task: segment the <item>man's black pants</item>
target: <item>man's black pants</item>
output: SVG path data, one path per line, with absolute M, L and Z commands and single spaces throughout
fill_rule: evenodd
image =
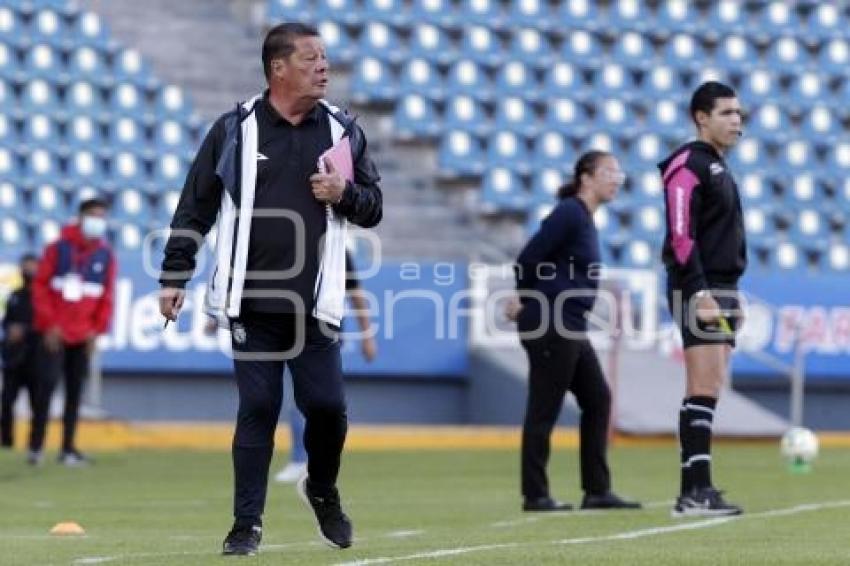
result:
M 42 342 L 38 350 L 38 363 L 39 371 L 36 400 L 33 413 L 33 427 L 29 449 L 36 451 L 41 450 L 43 446 L 49 414 L 50 403 L 55 388 L 61 376 L 64 376 L 65 401 L 63 419 L 62 452 L 76 450 L 75 437 L 84 380 L 88 376 L 90 359 L 87 344 L 63 345 L 58 352 L 50 352 Z
M 21 389 L 26 388 L 29 397 L 30 407 L 34 409 L 37 402 L 38 375 L 35 356 L 29 353 L 25 358 L 13 366 L 5 367 L 3 373 L 3 380 L 2 393 L 0 393 L 0 445 L 10 447 L 14 444 L 14 406 Z M 30 431 L 31 438 L 29 443 L 32 443 L 33 427 Z
M 610 412 L 611 395 L 593 347 L 586 338 L 570 339 L 559 336 L 553 329 L 542 337 L 523 341 L 530 363 L 528 399 L 523 427 L 521 456 L 522 494 L 527 500 L 550 496 L 546 468 L 549 459 L 551 433 L 560 413 L 567 391 L 572 391 L 581 410 L 580 425 L 580 458 L 582 490 L 586 493 L 601 494 L 610 490 L 610 474 L 606 458 L 608 425 Z
M 231 325 L 235 372 L 239 401 L 236 429 L 233 442 L 234 491 L 234 514 L 237 524 L 258 524 L 264 511 L 269 469 L 274 447 L 274 435 L 282 402 L 284 363 L 288 364 L 293 380 L 295 404 L 305 417 L 304 443 L 308 454 L 308 471 L 311 489 L 316 494 L 330 491 L 336 484 L 347 427 L 346 405 L 344 396 L 338 328 L 301 315 L 254 313 L 246 313 Z

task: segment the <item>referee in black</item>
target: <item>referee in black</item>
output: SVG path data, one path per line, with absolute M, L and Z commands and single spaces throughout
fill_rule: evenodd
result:
M 582 509 L 639 509 L 641 504 L 624 500 L 611 491 L 610 471 L 607 462 L 607 439 L 611 399 L 610 392 L 593 347 L 587 337 L 587 314 L 593 309 L 602 265 L 597 232 L 593 219 L 594 212 L 603 204 L 612 200 L 625 177 L 616 158 L 609 153 L 595 150 L 583 154 L 575 164 L 573 179 L 559 190 L 559 202 L 521 252 L 515 266 L 519 298 L 508 305 L 506 312 L 508 318 L 517 322 L 522 344 L 529 358 L 529 387 L 526 412 L 522 432 L 521 465 L 521 485 L 524 512 L 541 512 L 568 510 L 573 507 L 551 497 L 546 469 L 550 452 L 550 436 L 568 391 L 573 393 L 581 411 L 580 434 L 581 483 L 584 493 Z
M 680 329 L 683 341 L 687 378 L 686 392 L 679 414 L 681 481 L 680 492 L 672 511 L 673 517 L 736 515 L 742 513 L 741 507 L 726 501 L 713 484 L 711 476 L 711 440 L 715 408 L 727 374 L 736 331 L 743 322 L 738 293 L 738 282 L 747 265 L 745 233 L 741 201 L 735 181 L 723 157 L 742 135 L 742 110 L 733 88 L 712 80 L 697 87 L 690 100 L 690 113 L 697 130 L 697 139 L 681 146 L 659 165 L 665 192 L 667 228 L 663 249 L 663 260 L 666 266 L 668 300 L 672 315 Z
M 292 372 L 296 405 L 306 418 L 305 444 L 308 455 L 308 476 L 299 485 L 299 492 L 314 512 L 323 540 L 336 548 L 347 548 L 352 544 L 352 524 L 342 510 L 336 484 L 347 427 L 338 333 L 343 310 L 345 279 L 345 230 L 347 221 L 366 228 L 377 225 L 383 213 L 378 171 L 368 155 L 364 134 L 352 117 L 323 101 L 330 74 L 324 46 L 316 28 L 289 22 L 270 29 L 263 43 L 261 58 L 269 89 L 221 116 L 207 135 L 190 170 L 173 218 L 162 267 L 160 311 L 169 320 L 175 320 L 185 298 L 184 286 L 195 268 L 194 258 L 203 237 L 218 220 L 217 249 L 205 300 L 206 311 L 231 330 L 239 405 L 232 452 L 235 484 L 233 526 L 223 544 L 224 555 L 252 555 L 258 553 L 275 428 L 281 406 L 284 363 Z M 319 160 L 326 150 L 347 140 L 351 148 L 353 179 L 347 180 L 339 161 Z

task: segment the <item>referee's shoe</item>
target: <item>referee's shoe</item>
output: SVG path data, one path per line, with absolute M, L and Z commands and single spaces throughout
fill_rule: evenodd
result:
M 352 543 L 352 523 L 342 510 L 338 490 L 334 487 L 326 494 L 319 495 L 312 492 L 310 488 L 309 477 L 304 475 L 296 484 L 297 491 L 302 500 L 311 508 L 315 515 L 320 536 L 330 546 L 342 549 L 350 547 Z
M 255 556 L 258 552 L 258 548 L 262 538 L 262 527 L 259 525 L 243 525 L 235 524 L 224 540 L 222 554 L 228 556 Z

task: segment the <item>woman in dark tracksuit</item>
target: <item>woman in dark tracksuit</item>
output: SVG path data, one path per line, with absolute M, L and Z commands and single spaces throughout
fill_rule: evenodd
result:
M 572 391 L 581 410 L 580 431 L 580 451 L 583 498 L 582 509 L 623 508 L 640 508 L 640 503 L 624 501 L 612 492 L 606 453 L 611 396 L 596 354 L 586 335 L 587 326 L 586 315 L 593 307 L 601 269 L 598 235 L 593 220 L 593 214 L 600 205 L 613 199 L 624 176 L 615 157 L 607 152 L 590 151 L 580 157 L 575 166 L 573 181 L 559 190 L 559 202 L 519 255 L 516 266 L 518 299 L 508 306 L 506 315 L 516 322 L 530 363 L 528 399 L 522 437 L 522 490 L 524 511 L 553 511 L 571 509 L 571 505 L 557 501 L 550 496 L 546 469 L 550 451 L 550 436 L 561 409 L 567 391 Z

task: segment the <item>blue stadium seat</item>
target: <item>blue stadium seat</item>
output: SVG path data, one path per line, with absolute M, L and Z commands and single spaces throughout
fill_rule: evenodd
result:
M 150 215 L 149 205 L 146 196 L 140 191 L 134 188 L 124 187 L 116 194 L 110 211 L 113 218 L 123 223 L 129 222 L 136 223 L 140 223 Z
M 658 64 L 654 59 L 654 52 L 653 47 L 646 35 L 633 31 L 629 31 L 619 36 L 615 41 L 613 48 L 614 59 L 619 63 L 631 69 L 642 71 L 646 71 L 654 67 Z
M 658 202 L 654 204 L 645 203 L 635 209 L 633 217 L 633 231 L 636 236 L 642 238 L 652 241 L 659 241 L 663 236 L 666 227 L 663 202 Z
M 487 171 L 482 181 L 482 191 L 481 195 L 484 212 L 511 211 L 524 211 L 528 204 L 528 195 L 524 189 L 522 181 L 516 172 L 507 167 L 497 166 Z
M 538 230 L 541 223 L 551 212 L 555 206 L 555 202 L 547 202 L 545 203 L 536 204 L 528 208 L 528 217 L 525 226 L 525 233 L 529 236 L 533 235 Z
M 647 239 L 641 239 L 630 237 L 625 244 L 621 263 L 624 267 L 639 268 L 646 268 L 651 266 L 658 261 L 656 258 L 658 254 L 653 246 L 653 242 Z
M 695 71 L 705 66 L 706 62 L 708 58 L 703 47 L 695 36 L 680 33 L 671 37 L 664 48 L 662 57 L 665 63 L 677 69 L 682 69 L 691 71 Z
M 543 69 L 549 68 L 555 59 L 551 44 L 545 35 L 538 30 L 530 28 L 522 28 L 513 32 L 510 43 L 509 50 L 509 57 L 519 60 L 534 68 Z
M 25 181 L 23 185 L 33 185 L 41 183 L 52 183 L 61 177 L 58 157 L 47 150 L 42 148 L 37 148 L 27 152 L 24 156 L 25 167 L 23 172 Z
M 391 102 L 397 98 L 398 92 L 395 78 L 390 67 L 380 60 L 372 57 L 365 57 L 360 60 L 355 69 L 351 85 L 352 97 L 354 101 L 359 103 L 374 102 Z
M 750 170 L 741 176 L 739 187 L 740 194 L 745 206 L 746 207 L 752 204 L 762 204 L 772 200 L 772 195 L 769 178 L 762 172 L 758 170 Z
M 153 180 L 161 189 L 169 189 L 182 187 L 189 168 L 189 163 L 176 153 L 165 153 L 160 155 L 154 164 Z
M 170 221 L 177 206 L 180 198 L 181 191 L 176 189 L 162 189 L 156 196 L 156 208 L 154 212 L 155 218 L 160 221 L 161 225 L 166 224 Z
M 4 78 L 0 77 L 0 111 L 12 113 L 13 108 L 17 108 L 17 100 L 11 82 L 7 82 Z
M 435 138 L 439 136 L 442 126 L 442 122 L 436 110 L 432 101 L 418 94 L 412 93 L 403 96 L 396 106 L 394 114 L 394 136 L 400 139 Z
M 531 166 L 525 138 L 513 131 L 507 130 L 500 130 L 494 132 L 488 139 L 487 145 L 488 161 L 491 166 L 503 166 L 508 167 L 523 174 L 529 174 L 531 171 Z
M 33 79 L 23 85 L 23 89 L 20 104 L 21 109 L 26 113 L 39 112 L 52 112 L 58 107 L 58 96 L 56 88 L 44 79 Z
M 817 5 L 810 11 L 806 27 L 807 33 L 812 35 L 819 42 L 841 38 L 845 36 L 847 20 L 846 19 L 846 13 L 843 18 L 840 8 L 833 3 L 823 2 Z
M 770 102 L 759 107 L 753 108 L 746 122 L 745 129 L 747 136 L 755 136 L 759 138 L 772 140 L 778 143 L 783 143 L 791 133 L 791 122 L 787 114 L 779 104 Z
M 411 19 L 415 22 L 421 22 L 435 25 L 442 29 L 453 30 L 459 26 L 459 17 L 458 10 L 454 3 L 450 0 L 413 0 L 410 7 Z
M 827 258 L 823 265 L 825 271 L 829 272 L 846 274 L 850 265 L 850 250 L 847 245 L 842 242 L 832 242 L 827 252 Z
M 780 100 L 780 86 L 777 74 L 771 70 L 766 68 L 760 68 L 754 70 L 743 77 L 741 85 L 737 92 L 742 105 L 749 107 L 767 102 L 775 102 Z
M 77 16 L 75 22 L 75 32 L 71 35 L 83 45 L 88 45 L 104 51 L 110 51 L 115 43 L 110 37 L 108 28 L 101 19 L 95 12 L 88 11 L 84 11 Z
M 69 55 L 69 65 L 68 72 L 70 81 L 84 80 L 94 83 L 101 82 L 106 76 L 112 74 L 108 67 L 104 53 L 90 46 L 80 46 L 73 50 Z
M 498 30 L 504 28 L 508 23 L 500 4 L 497 0 L 461 0 L 459 4 L 459 19 L 462 25 L 473 25 L 482 26 Z
M 589 120 L 586 111 L 582 106 L 572 99 L 567 97 L 563 97 L 550 100 L 546 107 L 546 115 L 544 122 L 548 127 L 556 130 L 575 138 L 583 138 L 588 134 L 589 128 Z
M 840 37 L 836 37 L 820 44 L 819 55 L 816 63 L 816 67 L 823 72 L 831 76 L 847 77 L 847 73 L 848 65 L 850 65 L 850 44 L 847 39 Z
M 68 219 L 60 220 L 50 218 L 41 220 L 34 220 L 34 226 L 32 226 L 34 234 L 33 241 L 36 248 L 40 250 L 49 244 L 55 242 L 59 237 L 63 221 Z
M 59 139 L 60 129 L 59 124 L 49 114 L 41 113 L 37 113 L 27 114 L 24 119 L 21 140 L 27 148 L 31 149 L 37 147 L 49 147 Z
M 603 49 L 598 39 L 593 35 L 584 29 L 579 29 L 567 28 L 571 30 L 566 37 L 561 47 L 560 54 L 561 60 L 569 62 L 581 67 L 595 69 L 601 65 L 604 59 Z M 572 5 L 572 2 L 568 2 L 564 5 Z
M 662 0 L 657 9 L 655 27 L 649 32 L 662 38 L 670 37 L 668 35 L 679 33 L 694 34 L 697 32 L 698 26 L 701 16 L 695 4 L 690 0 Z
M 608 8 L 608 24 L 612 30 L 620 32 L 630 30 L 645 34 L 653 25 L 653 15 L 644 0 L 613 0 Z
M 441 76 L 435 65 L 431 64 L 426 59 L 417 58 L 406 61 L 401 70 L 399 81 L 399 93 L 402 95 L 410 93 L 420 94 L 434 101 L 440 101 L 444 99 L 446 94 L 446 89 Z
M 746 36 L 740 35 L 728 35 L 721 40 L 718 46 L 714 59 L 715 63 L 728 70 L 745 73 L 753 69 L 758 64 L 758 53 L 756 49 L 748 40 Z
M 829 153 L 828 158 L 828 163 L 831 169 L 843 177 L 850 177 L 850 142 L 843 141 L 836 144 Z M 847 194 L 846 197 L 850 198 L 850 194 Z
M 114 225 L 116 234 L 115 237 L 116 246 L 119 251 L 136 252 L 140 251 L 143 241 L 144 235 L 137 225 L 116 222 Z
M 452 130 L 443 135 L 438 152 L 438 161 L 441 173 L 453 176 L 478 176 L 482 174 L 485 168 L 485 158 L 480 141 L 466 131 Z
M 72 115 L 83 114 L 94 116 L 99 116 L 105 114 L 106 108 L 101 99 L 99 91 L 91 84 L 85 81 L 78 81 L 68 86 L 66 90 L 65 99 L 63 109 Z
M 303 23 L 315 23 L 315 17 L 312 8 L 313 1 L 309 0 L 268 0 L 266 4 L 266 21 L 272 25 L 287 22 L 295 21 Z
M 538 90 L 534 74 L 534 70 L 524 62 L 515 60 L 508 61 L 498 69 L 495 83 L 500 95 L 523 97 L 527 100 L 532 101 L 538 100 L 540 94 Z
M 448 95 L 458 95 L 465 94 L 473 97 L 479 100 L 488 101 L 492 99 L 493 95 L 493 87 L 491 82 L 485 71 L 481 68 L 474 61 L 467 59 L 461 59 L 453 64 L 449 70 L 446 86 Z
M 529 138 L 535 136 L 539 130 L 539 124 L 533 107 L 520 98 L 516 97 L 504 97 L 496 101 L 496 108 L 494 118 L 494 127 L 498 129 L 508 130 Z
M 658 163 L 663 157 L 664 148 L 660 136 L 654 133 L 643 133 L 636 138 L 630 146 L 627 158 L 628 168 L 641 169 L 651 167 Z
M 657 202 L 663 199 L 663 189 L 660 175 L 658 170 L 654 168 L 651 164 L 644 163 L 639 167 L 633 169 L 627 168 L 627 173 L 633 186 L 634 201 L 639 202 L 646 201 Z
M 144 90 L 152 90 L 159 86 L 159 82 L 154 78 L 148 65 L 137 50 L 128 48 L 118 52 L 114 57 L 112 72 L 112 79 L 116 84 L 127 83 L 133 84 Z
M 155 126 L 154 141 L 158 151 L 173 152 L 181 150 L 190 144 L 189 135 L 184 126 L 179 120 L 165 120 L 159 123 Z
M 187 98 L 184 90 L 178 86 L 174 85 L 167 85 L 157 92 L 156 99 L 156 113 L 159 120 L 169 118 L 171 119 L 184 120 L 188 119 L 192 113 L 192 107 L 190 102 Z
M 559 10 L 559 21 L 562 29 L 573 30 L 577 29 L 581 30 L 596 31 L 602 28 L 605 24 L 595 1 L 591 0 L 572 0 L 567 2 L 561 2 Z
M 775 271 L 784 272 L 794 272 L 803 271 L 807 268 L 806 259 L 797 245 L 793 242 L 786 240 L 779 240 L 773 249 L 770 260 L 772 266 Z
M 33 192 L 30 210 L 31 211 L 30 218 L 39 220 L 48 218 L 58 220 L 63 222 L 68 220 L 72 214 L 64 194 L 52 184 L 46 182 L 35 188 Z
M 470 59 L 488 68 L 495 68 L 500 65 L 506 56 L 504 49 L 498 36 L 488 28 L 478 25 L 465 28 L 461 42 L 461 52 L 462 56 Z
M 733 171 L 740 171 L 752 168 L 765 168 L 768 163 L 768 157 L 764 145 L 758 139 L 750 137 L 745 137 L 727 154 L 726 159 Z
M 816 156 L 815 151 L 811 143 L 806 139 L 791 139 L 783 145 L 778 154 L 776 160 L 777 167 L 786 174 L 803 170 L 813 165 Z
M 596 72 L 594 76 L 594 81 L 595 95 L 598 97 L 618 97 L 627 100 L 632 100 L 639 96 L 638 90 L 634 76 L 628 69 L 617 63 L 608 63 Z
M 356 57 L 358 52 L 354 41 L 345 27 L 336 22 L 330 21 L 322 21 L 317 24 L 319 32 L 326 47 L 327 55 L 332 67 L 337 64 L 348 65 L 352 63 Z
M 785 74 L 792 76 L 804 70 L 809 62 L 805 48 L 797 38 L 796 36 L 788 34 L 777 38 L 769 46 L 765 58 L 766 63 L 772 68 L 780 70 Z
M 829 91 L 829 78 L 815 71 L 807 71 L 796 75 L 791 78 L 791 84 L 785 99 L 785 107 L 791 112 L 796 113 L 800 113 L 820 102 L 827 98 Z
M 842 135 L 843 129 L 839 118 L 831 108 L 822 104 L 817 104 L 802 115 L 800 131 L 804 136 L 812 140 L 816 145 L 823 146 L 831 146 Z
M 540 168 L 535 166 L 531 184 L 531 198 L 533 202 L 539 204 L 555 202 L 558 189 L 563 185 L 566 180 L 566 176 L 563 170 L 563 162 L 553 166 Z
M 62 63 L 61 53 L 58 48 L 52 46 L 46 43 L 39 43 L 26 50 L 25 53 L 24 64 L 22 69 L 30 79 L 35 78 L 42 78 L 57 83 L 63 82 L 63 77 L 64 69 Z
M 552 12 L 550 4 L 545 0 L 510 0 L 508 11 L 508 20 L 512 29 L 517 28 L 531 28 L 543 31 L 549 31 L 556 27 L 556 21 L 555 16 Z
M 0 112 L 0 146 L 13 147 L 16 145 L 18 136 L 14 126 L 9 116 L 4 113 Z
M 573 155 L 569 140 L 560 132 L 551 130 L 545 132 L 533 139 L 533 155 L 534 171 L 546 168 L 553 168 L 564 167 L 572 161 Z
M 679 140 L 685 139 L 692 130 L 690 117 L 686 108 L 679 102 L 669 99 L 657 98 L 652 104 L 648 110 L 647 121 L 647 128 L 651 131 L 660 135 L 668 139 Z
M 749 20 L 747 10 L 745 4 L 736 0 L 720 0 L 710 5 L 707 17 L 703 31 L 707 37 L 717 39 L 721 33 L 730 34 L 742 34 L 748 31 Z
M 541 96 L 546 99 L 552 99 L 564 97 L 570 97 L 579 100 L 583 100 L 589 95 L 589 91 L 582 79 L 581 69 L 572 63 L 562 61 L 558 61 L 547 70 L 544 76 L 541 92 Z
M 447 99 L 445 113 L 444 117 L 445 127 L 449 129 L 465 131 L 473 134 L 479 137 L 483 137 L 489 134 L 492 129 L 492 124 L 486 115 L 480 102 L 471 96 L 460 94 Z
M 7 147 L 0 145 L 0 178 L 5 180 L 18 179 L 21 174 L 20 168 L 15 154 L 11 147 Z
M 374 57 L 383 61 L 388 61 L 394 63 L 400 63 L 407 55 L 406 50 L 394 29 L 386 24 L 379 22 L 369 22 L 365 27 L 359 39 L 358 46 L 358 52 L 360 56 Z
M 22 189 L 7 181 L 3 181 L 0 185 L 0 217 L 4 218 L 15 215 L 17 211 L 23 208 L 22 200 L 23 200 Z
M 29 37 L 26 31 L 26 27 L 22 20 L 21 14 L 12 6 L 4 5 L 0 5 L 0 44 L 8 45 L 10 48 L 25 47 L 29 42 Z
M 763 7 L 758 15 L 753 18 L 753 26 L 750 32 L 763 37 L 763 41 L 767 40 L 787 34 L 797 34 L 802 28 L 803 23 L 800 19 L 793 5 L 786 2 L 773 0 Z
M 29 248 L 25 226 L 18 220 L 11 216 L 4 215 L 0 221 L 0 245 L 7 257 L 19 257 L 23 251 Z
M 627 103 L 623 99 L 615 97 L 607 97 L 598 101 L 594 123 L 594 130 L 608 133 L 626 142 L 636 135 L 639 126 L 634 119 L 634 114 L 630 109 Z
M 313 16 L 316 21 L 323 21 L 327 20 L 339 22 L 348 26 L 357 27 L 364 23 L 360 2 L 357 0 L 313 0 Z
M 588 137 L 581 139 L 579 146 L 581 153 L 590 150 L 599 150 L 609 152 L 614 152 L 615 148 L 613 137 L 609 134 L 604 132 L 596 132 Z
M 137 155 L 128 151 L 119 151 L 113 157 L 110 163 L 110 179 L 119 187 L 138 186 L 142 186 L 146 180 L 145 175 L 144 164 Z
M 368 22 L 381 22 L 397 28 L 408 28 L 411 22 L 411 19 L 404 1 L 400 0 L 363 0 L 363 5 L 361 9 L 364 20 Z
M 784 205 L 791 209 L 795 210 L 804 205 L 811 206 L 820 201 L 820 197 L 818 189 L 818 184 L 812 172 L 804 169 L 798 172 L 793 176 L 783 175 L 783 195 Z
M 692 92 L 700 85 L 707 81 L 718 81 L 730 84 L 734 84 L 732 74 L 725 69 L 719 67 L 703 65 L 695 72 L 684 75 L 684 92 L 686 101 Z
M 44 7 L 36 12 L 31 19 L 29 28 L 30 40 L 34 43 L 45 43 L 63 50 L 67 50 L 73 45 L 74 39 L 74 30 L 66 27 L 65 20 L 59 12 L 49 7 Z
M 641 85 L 642 97 L 653 100 L 665 97 L 680 97 L 683 90 L 681 79 L 677 70 L 663 64 L 658 64 L 651 69 L 645 74 Z
M 412 30 L 409 47 L 411 58 L 422 58 L 428 61 L 442 65 L 447 65 L 457 59 L 458 53 L 444 30 L 433 24 L 424 23 L 416 25 Z
M 147 110 L 143 94 L 138 87 L 131 83 L 122 83 L 117 85 L 114 89 L 110 90 L 110 111 L 117 115 L 138 117 Z
M 68 156 L 68 163 L 67 180 L 77 186 L 100 186 L 104 191 L 104 172 L 97 156 L 94 152 L 86 149 L 79 149 Z

